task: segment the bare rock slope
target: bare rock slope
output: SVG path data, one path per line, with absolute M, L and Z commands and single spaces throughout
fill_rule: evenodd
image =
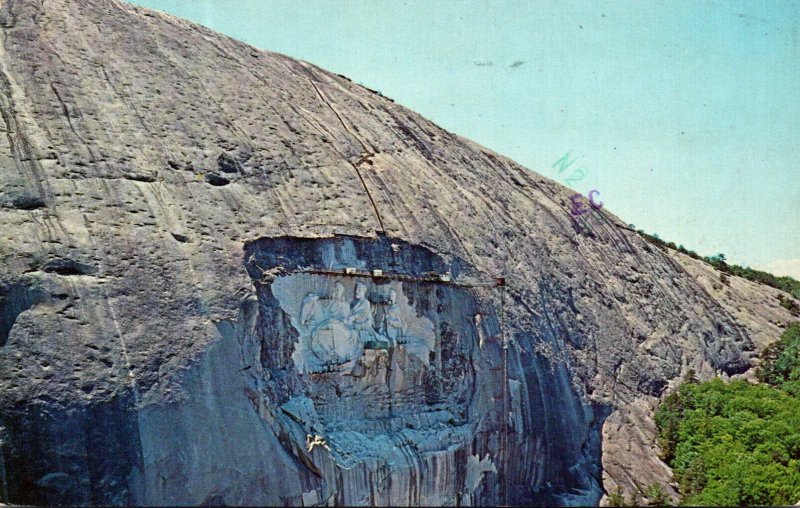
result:
M 111 0 L 5 0 L 0 8 L 0 128 L 0 425 L 0 501 L 19 503 L 100 504 L 455 504 L 596 503 L 610 486 L 668 481 L 668 471 L 657 459 L 647 407 L 689 368 L 704 376 L 745 372 L 763 334 L 772 332 L 765 313 L 751 312 L 745 321 L 710 295 L 687 266 L 645 242 L 605 210 L 575 220 L 569 212 L 569 190 L 434 124 L 391 101 L 313 65 L 256 49 L 181 20 Z

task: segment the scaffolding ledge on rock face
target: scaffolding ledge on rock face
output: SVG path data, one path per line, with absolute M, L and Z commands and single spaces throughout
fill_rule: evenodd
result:
M 505 277 L 496 277 L 491 282 L 485 281 L 454 281 L 450 273 L 434 273 L 432 272 L 421 275 L 417 275 L 394 272 L 389 272 L 382 269 L 376 269 L 368 270 L 351 267 L 347 267 L 343 269 L 326 269 L 306 268 L 285 272 L 286 275 L 294 273 L 305 273 L 323 275 L 351 276 L 377 278 L 418 282 L 438 282 L 451 283 L 457 286 L 464 287 L 500 287 L 505 286 L 506 282 Z

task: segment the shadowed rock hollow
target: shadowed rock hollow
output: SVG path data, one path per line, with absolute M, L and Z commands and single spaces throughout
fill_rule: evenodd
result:
M 667 386 L 691 368 L 703 376 L 743 373 L 756 346 L 750 337 L 789 318 L 780 308 L 739 321 L 686 272 L 692 260 L 676 260 L 645 242 L 605 210 L 575 219 L 570 213 L 569 190 L 434 124 L 391 101 L 305 62 L 261 51 L 188 22 L 111 0 L 7 0 L 0 6 L 0 109 L 3 116 L 0 157 L 0 501 L 18 503 L 97 504 L 487 504 L 596 503 L 610 486 L 668 480 L 668 470 L 657 458 L 648 411 Z

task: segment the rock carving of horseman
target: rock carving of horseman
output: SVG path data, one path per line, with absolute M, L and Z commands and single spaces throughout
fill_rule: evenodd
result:
M 354 358 L 360 354 L 363 347 L 357 334 L 349 326 L 351 322 L 350 307 L 344 299 L 345 290 L 343 284 L 337 281 L 329 298 L 321 299 L 316 294 L 310 294 L 305 297 L 301 306 L 300 319 L 301 325 L 310 338 L 309 345 L 311 351 L 322 363 L 342 363 Z

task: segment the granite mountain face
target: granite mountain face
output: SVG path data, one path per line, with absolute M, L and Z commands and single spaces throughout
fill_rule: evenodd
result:
M 23 504 L 291 504 L 395 505 L 596 504 L 611 486 L 668 482 L 669 469 L 658 460 L 650 411 L 659 395 L 692 368 L 701 377 L 742 374 L 790 315 L 774 301 L 773 290 L 736 278 L 720 291 L 704 264 L 650 246 L 605 209 L 573 218 L 569 190 L 434 124 L 390 100 L 305 62 L 255 49 L 194 24 L 113 0 L 5 0 L 0 8 L 0 109 L 3 115 L 0 157 L 0 501 Z

